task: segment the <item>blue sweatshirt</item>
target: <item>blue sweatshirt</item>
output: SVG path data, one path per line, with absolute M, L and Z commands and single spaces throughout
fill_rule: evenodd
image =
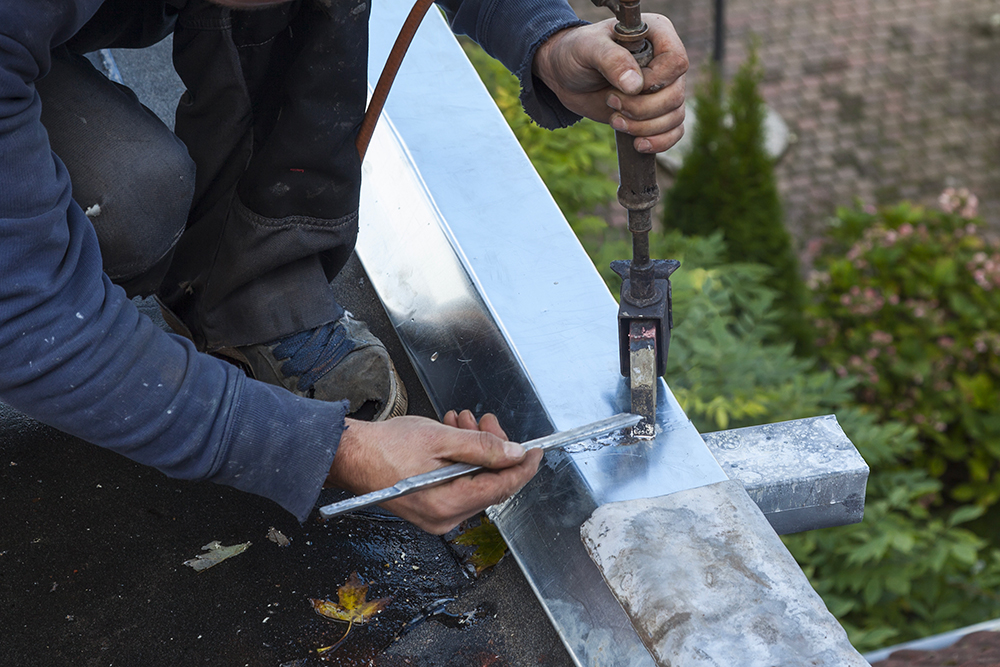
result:
M 103 273 L 97 238 L 91 223 L 73 198 L 67 169 L 50 150 L 34 82 L 49 71 L 51 49 L 69 40 L 96 11 L 103 0 L 3 0 L 0 4 L 0 340 L 0 400 L 35 419 L 177 478 L 218 482 L 275 500 L 302 521 L 314 506 L 344 430 L 345 405 L 300 398 L 289 392 L 249 379 L 231 365 L 196 351 L 189 341 L 158 329 Z M 531 59 L 538 44 L 558 29 L 579 23 L 567 5 L 554 1 L 534 7 L 528 0 L 468 0 L 450 3 L 446 9 L 457 31 L 476 37 L 523 80 L 525 105 L 540 122 L 553 127 L 576 120 L 530 74 Z

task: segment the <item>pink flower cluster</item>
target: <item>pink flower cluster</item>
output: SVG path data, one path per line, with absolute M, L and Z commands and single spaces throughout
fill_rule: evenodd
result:
M 877 358 L 884 351 L 888 357 L 896 356 L 896 349 L 893 344 L 894 338 L 890 333 L 880 330 L 876 330 L 870 334 L 869 339 L 872 346 L 866 353 L 867 358 L 873 360 Z
M 935 412 L 932 416 L 932 425 L 933 429 L 939 432 L 945 432 L 947 429 L 947 424 L 941 420 L 941 416 L 939 412 Z M 922 414 L 916 414 L 913 418 L 914 423 L 921 425 L 928 423 L 928 419 Z
M 985 290 L 992 290 L 993 288 L 1000 287 L 1000 253 L 995 252 L 989 256 L 984 252 L 977 252 L 970 261 L 966 263 L 966 267 L 978 285 Z
M 817 333 L 817 337 L 814 342 L 817 347 L 822 348 L 832 343 L 837 337 L 839 333 L 839 327 L 833 319 L 818 318 L 813 321 L 813 325 Z
M 950 187 L 943 191 L 939 197 L 938 201 L 942 209 L 945 213 L 956 213 L 966 219 L 971 219 L 976 217 L 978 213 L 978 198 L 966 188 L 961 188 L 957 189 Z
M 972 222 L 968 222 L 963 228 L 956 229 L 954 233 L 956 238 L 961 238 L 964 236 L 974 236 L 978 233 L 978 228 L 976 224 Z
M 892 343 L 894 339 L 891 333 L 880 330 L 875 330 L 870 335 L 870 341 L 875 345 L 886 346 Z
M 924 241 L 928 239 L 929 235 L 926 225 L 921 224 L 916 227 L 909 223 L 904 223 L 897 229 L 886 228 L 880 224 L 867 229 L 860 240 L 855 243 L 848 251 L 845 256 L 857 270 L 862 270 L 868 267 L 868 262 L 865 256 L 875 247 L 887 248 L 907 239 L 915 234 L 918 239 Z
M 994 355 L 1000 355 L 1000 333 L 989 331 L 978 334 L 973 341 L 973 345 L 977 353 L 983 354 L 988 352 Z
M 838 368 L 837 371 L 842 377 L 849 373 L 858 378 L 862 385 L 876 385 L 879 381 L 880 377 L 875 368 L 870 362 L 857 355 L 853 355 L 848 360 L 846 369 L 841 370 L 843 367 Z M 878 354 L 878 350 L 871 350 L 876 353 L 875 356 Z
M 932 322 L 939 323 L 943 322 L 944 318 L 943 312 L 939 310 L 939 302 L 935 299 L 928 300 L 908 299 L 902 304 L 910 310 L 913 316 L 918 319 L 930 319 Z
M 822 286 L 830 285 L 831 279 L 830 273 L 826 271 L 815 270 L 811 270 L 806 281 L 807 287 L 811 290 L 816 290 Z
M 885 304 L 885 299 L 878 290 L 871 287 L 860 288 L 856 285 L 850 288 L 849 292 L 841 295 L 840 299 L 840 303 L 847 308 L 851 314 L 865 316 L 874 314 L 880 311 Z

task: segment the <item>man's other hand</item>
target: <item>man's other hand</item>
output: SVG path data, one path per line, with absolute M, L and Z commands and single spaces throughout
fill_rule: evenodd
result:
M 532 71 L 552 89 L 567 108 L 583 116 L 612 125 L 616 129 L 636 137 L 633 144 L 638 152 L 651 153 L 664 151 L 674 145 L 683 135 L 684 105 L 684 75 L 688 67 L 686 52 L 671 22 L 659 14 L 642 14 L 649 29 L 647 36 L 653 47 L 654 57 L 648 67 L 640 68 L 628 50 L 613 41 L 616 19 L 565 29 L 555 34 L 537 50 Z
M 471 411 L 451 412 L 445 415 L 443 424 L 421 417 L 405 416 L 374 423 L 349 419 L 327 479 L 327 484 L 359 494 L 390 487 L 402 479 L 458 462 L 484 466 L 490 470 L 465 476 L 435 487 L 385 503 L 383 507 L 430 533 L 444 534 L 464 520 L 511 496 L 527 483 L 536 472 L 543 453 L 539 450 L 527 452 L 519 444 L 508 441 L 495 416 L 487 414 L 478 423 Z

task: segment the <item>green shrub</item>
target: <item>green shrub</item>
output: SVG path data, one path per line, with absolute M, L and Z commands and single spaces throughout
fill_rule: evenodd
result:
M 700 432 L 833 413 L 872 469 L 863 523 L 787 536 L 785 542 L 858 649 L 863 651 L 1000 616 L 1000 601 L 994 591 L 1000 582 L 1000 553 L 963 526 L 981 514 L 982 506 L 964 505 L 944 509 L 936 505 L 944 484 L 920 468 L 910 469 L 907 462 L 921 455 L 916 426 L 877 413 L 868 405 L 854 406 L 853 393 L 867 388 L 856 374 L 817 370 L 814 362 L 794 356 L 791 344 L 774 343 L 781 326 L 773 305 L 779 293 L 767 284 L 773 269 L 760 264 L 730 263 L 721 233 L 691 238 L 674 232 L 651 235 L 652 256 L 680 258 L 685 266 L 673 276 L 675 325 L 666 373 L 671 387 Z M 612 200 L 615 188 L 608 171 L 614 159 L 608 133 L 600 126 L 570 128 L 558 142 L 552 134 L 531 125 L 519 107 L 516 81 L 473 50 L 472 58 L 519 139 L 578 233 L 615 295 L 619 278 L 607 267 L 610 260 L 629 256 L 630 245 L 624 232 L 584 220 L 594 209 Z M 840 234 L 863 236 L 872 214 L 843 212 Z M 837 247 L 831 244 L 829 257 L 835 262 Z M 589 159 L 592 171 L 578 176 Z
M 666 229 L 677 229 L 688 235 L 709 235 L 720 230 L 726 240 L 728 261 L 757 263 L 773 267 L 767 283 L 780 294 L 778 325 L 784 338 L 795 343 L 799 352 L 806 355 L 810 347 L 810 332 L 803 319 L 804 289 L 789 235 L 784 226 L 782 209 L 774 172 L 774 162 L 765 149 L 765 104 L 758 90 L 763 71 L 753 47 L 750 56 L 736 74 L 726 97 L 717 70 L 709 69 L 695 96 L 696 121 L 690 149 L 672 187 L 667 194 L 663 222 Z
M 847 209 L 839 211 L 829 242 L 812 279 L 816 296 L 812 311 L 819 331 L 818 354 L 842 376 L 857 379 L 856 400 L 884 420 L 896 420 L 916 428 L 921 446 L 909 459 L 944 482 L 949 501 L 991 506 L 1000 498 L 1000 247 L 982 236 L 980 220 L 965 217 L 960 211 L 941 212 L 904 204 L 878 210 Z
M 663 220 L 664 228 L 677 230 L 689 236 L 701 235 L 708 236 L 721 229 L 728 215 L 728 189 L 733 179 L 733 144 L 726 126 L 723 82 L 716 69 L 707 69 L 701 83 L 696 87 L 693 107 L 696 111 L 696 120 L 693 127 L 690 148 L 684 156 L 684 161 L 676 176 L 675 183 L 664 195 L 665 204 Z
M 873 465 L 863 523 L 787 536 L 783 539 L 817 591 L 845 627 L 853 644 L 861 651 L 935 634 L 1000 616 L 1000 599 L 996 592 L 1000 579 L 1000 553 L 962 524 L 976 517 L 981 510 L 968 504 L 944 515 L 929 508 L 942 485 L 922 470 L 876 471 Z M 841 412 L 837 415 L 859 450 L 867 454 L 866 442 L 860 430 Z M 870 434 L 879 440 L 892 435 L 884 430 L 894 426 L 869 423 Z

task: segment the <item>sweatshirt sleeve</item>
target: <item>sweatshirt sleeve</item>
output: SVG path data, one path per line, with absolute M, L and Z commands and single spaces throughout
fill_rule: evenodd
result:
M 40 101 L 32 83 L 47 71 L 49 47 L 75 30 L 59 23 L 57 10 L 63 9 L 66 21 L 79 27 L 79 2 L 37 0 L 51 10 L 22 11 L 34 3 L 4 3 L 0 8 L 0 261 L 0 399 L 33 418 L 178 478 L 215 481 L 272 499 L 303 521 L 314 505 L 331 464 L 344 426 L 345 406 L 296 397 L 289 392 L 247 379 L 231 365 L 196 351 L 188 341 L 161 331 L 103 274 L 96 235 L 87 217 L 73 200 L 68 172 L 51 150 L 39 117 Z
M 585 24 L 576 15 L 565 0 L 545 0 L 541 2 L 529 0 L 438 0 L 456 33 L 467 35 L 479 43 L 485 51 L 500 61 L 519 78 L 521 86 L 520 98 L 525 110 L 540 126 L 552 129 L 569 126 L 582 118 L 564 107 L 552 90 L 532 73 L 532 63 L 537 49 L 553 34 L 565 28 Z

